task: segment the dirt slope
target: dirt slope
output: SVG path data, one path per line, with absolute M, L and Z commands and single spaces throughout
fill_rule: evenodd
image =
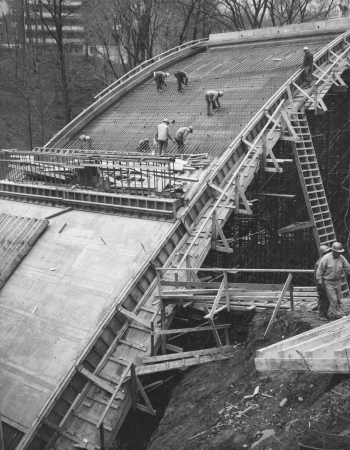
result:
M 323 323 L 316 320 L 314 313 L 281 313 L 268 341 L 260 339 L 266 329 L 271 313 L 256 315 L 252 323 L 247 344 L 238 349 L 234 358 L 226 361 L 202 365 L 187 372 L 173 392 L 169 405 L 163 418 L 149 445 L 148 450 L 218 449 L 237 449 L 252 448 L 270 450 L 280 449 L 293 450 L 300 448 L 316 448 L 333 450 L 350 449 L 350 382 L 345 377 L 310 373 L 278 372 L 260 373 L 255 370 L 254 357 L 256 349 L 264 347 L 280 340 L 308 330 Z M 244 402 L 243 397 L 252 394 L 258 385 L 261 392 L 252 400 Z M 270 434 L 271 436 L 257 443 L 261 437 Z M 287 399 L 284 406 L 280 406 L 282 399 Z M 298 447 L 299 442 L 309 445 Z M 344 436 L 337 436 L 342 432 L 346 432 Z

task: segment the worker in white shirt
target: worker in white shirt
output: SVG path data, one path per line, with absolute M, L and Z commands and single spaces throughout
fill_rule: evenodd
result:
M 328 316 L 337 318 L 343 314 L 340 308 L 341 300 L 341 286 L 343 274 L 347 277 L 350 273 L 350 264 L 341 254 L 344 250 L 341 244 L 337 242 L 333 242 L 331 249 L 331 252 L 323 256 L 320 261 L 316 273 L 316 278 L 317 286 L 325 288 L 330 304 L 328 312 Z
M 175 143 L 175 141 L 170 134 L 169 127 L 170 122 L 169 119 L 165 118 L 162 123 L 158 125 L 157 131 L 155 135 L 155 139 L 158 143 L 158 151 L 160 156 L 165 156 L 168 145 L 168 139 Z

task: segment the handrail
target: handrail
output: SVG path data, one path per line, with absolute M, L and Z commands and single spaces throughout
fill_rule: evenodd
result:
M 201 38 L 203 39 L 189 41 L 185 43 L 178 46 L 172 48 L 162 53 L 157 55 L 150 59 L 143 62 L 125 74 L 95 96 L 93 97 L 96 99 L 101 98 L 105 93 L 109 92 L 115 88 L 113 87 L 119 86 L 132 76 L 153 64 L 169 55 L 178 51 L 184 48 L 190 47 L 196 45 L 200 43 L 208 40 L 208 38 Z
M 181 271 L 190 271 L 196 272 L 200 271 L 211 272 L 223 272 L 235 274 L 242 272 L 263 273 L 314 273 L 314 269 L 265 269 L 243 268 L 210 268 L 194 267 L 188 268 L 181 268 Z M 160 272 L 171 271 L 178 271 L 180 268 L 170 267 L 159 267 L 155 269 Z

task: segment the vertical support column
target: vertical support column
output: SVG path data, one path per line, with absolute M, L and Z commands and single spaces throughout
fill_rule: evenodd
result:
M 3 433 L 1 418 L 1 411 L 0 414 L 0 450 L 5 450 L 4 446 Z
M 216 211 L 214 210 L 212 214 L 212 229 L 211 244 L 211 248 L 215 250 L 217 246 L 217 234 L 216 219 L 215 221 L 216 215 Z
M 186 268 L 189 269 L 191 268 L 191 262 L 190 257 L 188 254 L 186 257 Z M 186 272 L 186 277 L 187 281 L 191 281 L 192 277 L 191 276 L 191 272 L 192 271 L 188 270 Z
M 262 170 L 264 171 L 266 167 L 267 151 L 267 139 L 268 131 L 265 131 L 262 136 L 262 146 L 263 150 L 262 154 L 261 165 Z M 281 134 L 282 136 L 282 133 Z
M 135 365 L 134 362 L 131 366 L 130 371 L 131 369 L 131 388 L 132 406 L 132 410 L 135 411 L 136 411 L 137 407 L 137 389 L 136 372 Z
M 100 439 L 100 450 L 105 450 L 105 443 L 104 434 L 104 430 L 103 421 L 100 425 L 99 429 Z M 1 447 L 1 443 L 0 446 L 0 450 L 4 450 Z
M 293 289 L 293 285 L 291 281 L 290 288 L 290 300 L 291 310 L 294 311 L 294 302 Z
M 228 286 L 227 272 L 225 271 L 223 271 L 224 286 L 226 301 L 227 311 L 229 311 L 231 310 L 230 306 L 230 302 Z
M 166 326 L 165 325 L 165 308 L 162 296 L 161 276 L 161 272 L 159 269 L 155 269 L 157 270 L 157 281 L 159 296 L 160 305 L 161 319 L 161 329 L 164 330 Z M 162 354 L 166 354 L 166 337 L 165 335 L 161 335 L 160 340 L 161 338 L 161 350 Z
M 151 354 L 149 355 L 154 356 L 155 356 L 154 351 L 155 350 L 154 347 L 155 347 L 154 342 L 154 320 L 151 320 L 150 324 L 151 326 Z

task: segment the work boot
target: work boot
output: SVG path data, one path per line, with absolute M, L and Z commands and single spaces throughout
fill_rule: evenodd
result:
M 317 316 L 318 320 L 323 321 L 327 321 L 330 320 L 325 317 L 326 316 L 319 315 Z
M 207 113 L 208 116 L 212 116 L 214 114 L 210 113 Z

